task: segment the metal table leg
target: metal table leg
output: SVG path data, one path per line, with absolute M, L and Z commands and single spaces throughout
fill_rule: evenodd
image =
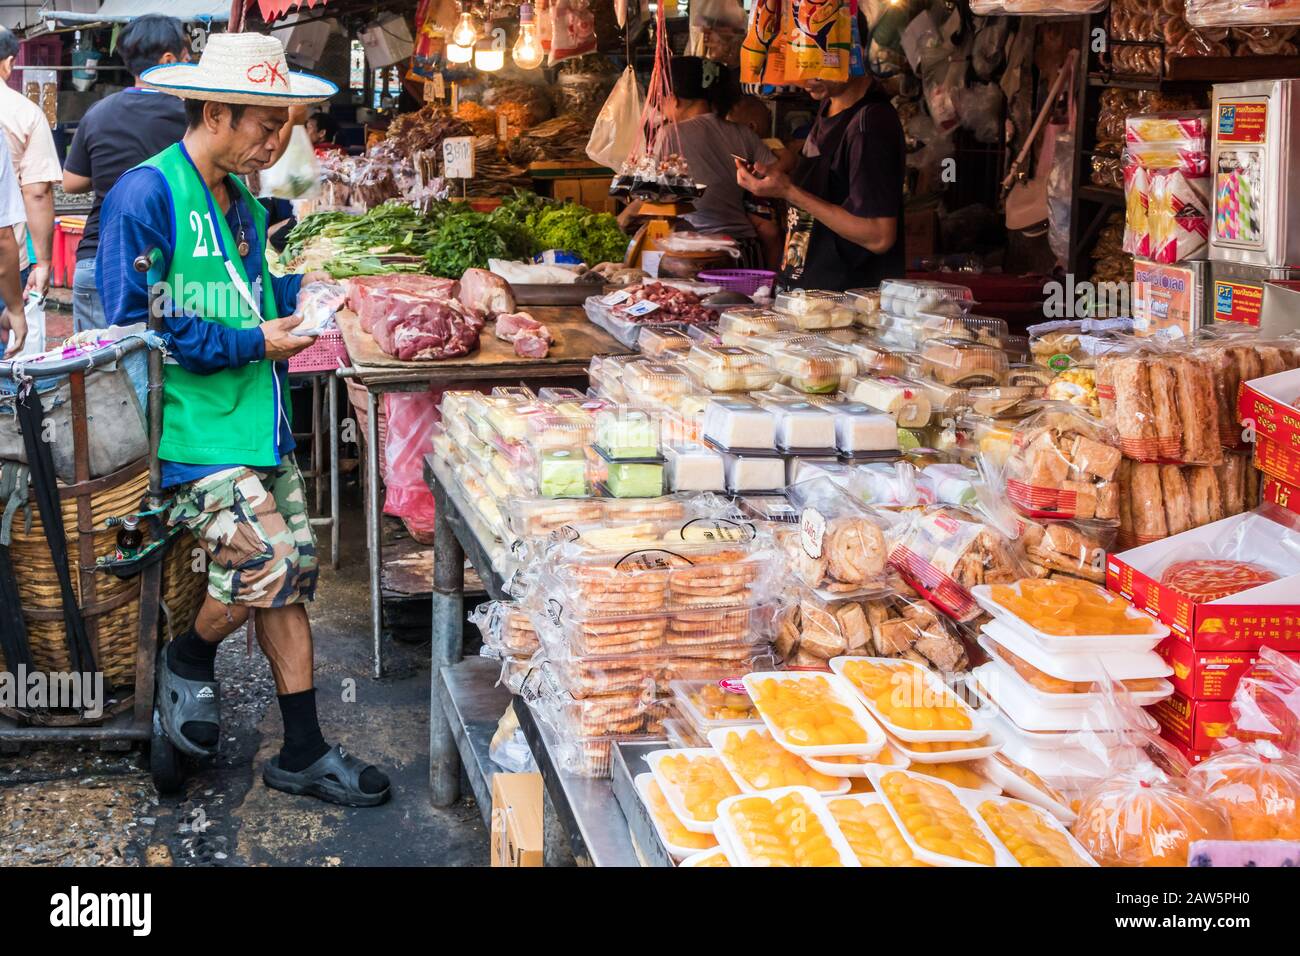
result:
M 327 383 L 328 422 L 329 442 L 329 461 L 331 559 L 331 567 L 336 571 L 339 567 L 340 557 L 339 552 L 340 530 L 340 469 L 338 408 L 337 404 L 338 384 L 338 377 L 330 373 Z
M 440 485 L 435 487 L 435 531 L 432 609 L 430 713 L 430 791 L 432 804 L 439 807 L 451 806 L 459 798 L 460 758 L 444 704 L 445 689 L 440 669 L 461 660 L 463 654 L 464 592 L 464 552 L 447 519 L 448 507 L 446 496 Z
M 383 677 L 382 638 L 382 598 L 381 585 L 382 563 L 382 519 L 380 497 L 379 443 L 378 424 L 378 403 L 376 393 L 367 388 L 366 497 L 368 547 L 369 555 L 371 616 L 373 651 L 373 676 L 377 679 Z
M 321 387 L 321 377 L 318 373 L 311 376 L 312 394 L 312 447 L 311 458 L 314 477 L 313 484 L 315 495 L 316 511 L 318 515 L 322 513 L 324 504 L 324 487 L 322 481 L 324 474 L 324 441 L 321 414 L 322 392 Z

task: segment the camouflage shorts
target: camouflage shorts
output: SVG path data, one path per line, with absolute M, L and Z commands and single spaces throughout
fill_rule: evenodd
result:
M 314 537 L 309 522 L 301 473 L 291 456 L 286 456 L 278 467 L 271 469 L 231 468 L 176 488 L 168 522 L 186 526 L 202 543 L 208 555 L 208 593 L 223 604 L 256 607 L 278 607 L 313 600 L 318 574 L 318 561 Z

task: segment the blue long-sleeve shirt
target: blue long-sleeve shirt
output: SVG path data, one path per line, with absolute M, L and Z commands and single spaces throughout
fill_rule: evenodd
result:
M 101 212 L 99 246 L 96 257 L 96 285 L 107 316 L 113 324 L 128 325 L 149 320 L 149 286 L 147 276 L 133 268 L 136 257 L 155 247 L 161 251 L 164 263 L 169 263 L 176 243 L 171 193 L 161 173 L 152 167 L 142 167 L 126 172 L 106 195 Z M 202 375 L 242 366 L 265 358 L 265 340 L 260 328 L 236 329 L 182 310 L 164 308 L 164 335 L 170 354 L 185 370 Z M 254 294 L 259 286 L 263 251 L 250 209 L 233 185 L 228 192 L 235 198 L 226 217 L 233 235 L 238 236 L 242 227 L 249 249 L 243 260 L 245 274 L 255 280 Z M 221 470 L 246 464 L 204 465 L 166 461 L 162 463 L 163 485 L 168 487 L 193 481 Z M 271 277 L 277 313 L 286 316 L 295 310 L 302 276 Z M 291 453 L 295 447 L 291 425 L 277 404 L 277 454 Z M 287 394 L 288 363 L 276 362 L 276 373 L 280 394 Z

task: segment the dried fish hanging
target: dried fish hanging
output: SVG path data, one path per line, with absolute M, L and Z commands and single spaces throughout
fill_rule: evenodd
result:
M 681 151 L 680 135 L 675 118 L 668 114 L 667 101 L 672 92 L 671 59 L 664 3 L 656 6 L 655 58 L 640 122 L 640 133 L 630 155 L 620 168 L 611 186 L 610 194 L 618 197 L 665 203 L 695 200 L 702 194 L 703 186 L 695 183 Z

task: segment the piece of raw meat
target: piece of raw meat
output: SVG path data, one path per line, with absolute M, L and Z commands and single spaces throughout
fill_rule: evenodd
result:
M 364 331 L 371 331 L 378 317 L 389 314 L 394 306 L 394 297 L 399 296 L 445 300 L 456 299 L 459 284 L 454 280 L 415 274 L 387 274 L 383 275 L 357 277 L 347 280 L 347 307 L 356 314 Z
M 460 280 L 458 298 L 469 310 L 488 319 L 504 313 L 513 313 L 516 307 L 514 298 L 509 285 L 501 277 L 482 269 L 472 268 L 465 271 Z
M 456 300 L 442 301 L 435 299 L 425 299 L 415 304 L 407 303 L 401 311 L 377 319 L 372 330 L 376 342 L 383 351 L 403 361 L 450 358 L 466 354 L 478 346 L 482 321 L 475 316 L 467 315 Z
M 506 341 L 513 341 L 515 336 L 520 332 L 525 330 L 534 332 L 545 327 L 526 312 L 512 312 L 498 315 L 496 320 L 495 333 L 497 337 Z
M 520 357 L 535 359 L 545 358 L 548 354 L 550 343 L 550 338 L 543 325 L 537 330 L 523 330 L 516 334 L 512 341 L 515 353 Z

